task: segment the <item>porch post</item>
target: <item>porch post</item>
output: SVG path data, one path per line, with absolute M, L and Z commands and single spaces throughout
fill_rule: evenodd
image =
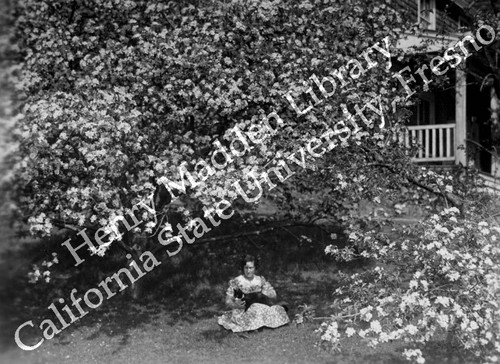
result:
M 460 67 L 456 67 L 456 85 L 455 108 L 456 108 L 455 115 L 455 163 L 457 164 L 461 163 L 463 166 L 467 165 L 465 149 L 458 149 L 460 145 L 466 147 L 466 95 L 466 72 Z

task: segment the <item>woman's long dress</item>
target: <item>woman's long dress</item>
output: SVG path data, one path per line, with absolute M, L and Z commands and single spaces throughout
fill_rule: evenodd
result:
M 223 315 L 218 317 L 218 323 L 226 329 L 236 332 L 241 332 L 255 330 L 264 327 L 277 328 L 290 322 L 289 318 L 284 308 L 278 305 L 270 306 L 258 303 L 253 303 L 246 312 L 243 308 L 225 312 Z M 234 290 L 239 289 L 245 294 L 256 292 L 261 292 L 265 295 L 275 295 L 274 288 L 261 276 L 256 276 L 250 281 L 241 275 L 230 281 L 226 294 L 233 298 L 235 297 Z

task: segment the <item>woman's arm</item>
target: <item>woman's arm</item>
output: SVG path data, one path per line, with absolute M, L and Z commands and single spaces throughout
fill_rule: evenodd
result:
M 242 308 L 244 308 L 245 304 L 242 300 L 235 298 L 234 297 L 230 295 L 226 295 L 226 297 L 225 302 L 227 306 L 233 309 Z
M 245 304 L 242 300 L 235 298 L 234 293 L 235 289 L 238 289 L 237 284 L 235 279 L 231 279 L 229 283 L 229 286 L 226 292 L 226 296 L 225 301 L 226 305 L 232 309 L 243 308 Z
M 277 297 L 276 291 L 274 289 L 270 283 L 265 280 L 265 278 L 261 276 L 262 286 L 262 291 L 260 292 L 266 296 L 271 299 L 276 299 Z

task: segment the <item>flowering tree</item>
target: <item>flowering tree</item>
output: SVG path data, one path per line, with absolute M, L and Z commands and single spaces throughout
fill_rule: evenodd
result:
M 401 14 L 383 3 L 366 6 L 361 1 L 350 4 L 335 1 L 312 5 L 309 1 L 290 2 L 278 1 L 181 2 L 129 1 L 85 1 L 40 3 L 36 1 L 20 1 L 16 38 L 23 60 L 16 71 L 18 95 L 23 116 L 16 128 L 19 150 L 14 168 L 15 172 L 17 210 L 33 234 L 48 235 L 57 227 L 85 227 L 92 231 L 107 226 L 115 217 L 138 213 L 132 207 L 155 191 L 161 178 L 179 181 L 179 166 L 185 161 L 191 171 L 203 160 L 209 160 L 218 139 L 227 145 L 231 128 L 238 126 L 245 132 L 274 109 L 287 124 L 266 143 L 241 157 L 237 157 L 222 170 L 208 176 L 198 188 L 190 186 L 182 198 L 184 202 L 196 200 L 204 202 L 227 197 L 232 182 L 245 178 L 249 167 L 264 167 L 277 155 L 291 153 L 296 145 L 323 131 L 327 120 L 337 120 L 345 114 L 338 105 L 344 104 L 352 110 L 354 104 L 364 105 L 379 94 L 381 102 L 389 105 L 397 95 L 396 84 L 389 71 L 390 59 L 371 51 L 370 69 L 362 76 L 361 53 L 371 46 L 388 47 L 398 39 L 396 30 L 402 23 Z M 303 84 L 315 73 L 321 78 L 342 66 L 349 86 L 333 98 L 316 107 L 312 113 L 299 117 L 283 96 L 287 91 L 299 106 L 312 103 Z M 144 223 L 115 243 L 129 252 L 135 236 L 152 234 L 156 219 L 144 211 Z M 269 194 L 282 204 L 296 204 L 285 186 L 279 186 Z M 324 164 L 344 169 L 353 165 L 336 158 L 345 152 L 338 152 L 325 158 Z M 382 148 L 383 131 L 379 127 L 377 139 L 368 139 L 367 144 Z M 310 183 L 303 179 L 294 188 L 299 194 Z M 184 214 L 189 219 L 200 211 L 199 207 Z M 355 144 L 348 157 L 356 156 L 359 147 Z M 292 209 L 293 216 L 299 216 L 301 209 Z

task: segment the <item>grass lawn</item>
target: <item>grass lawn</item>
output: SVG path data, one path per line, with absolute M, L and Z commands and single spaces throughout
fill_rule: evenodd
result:
M 387 345 L 376 350 L 361 347 L 357 341 L 347 342 L 343 354 L 334 354 L 314 346 L 317 336 L 314 331 L 318 324 L 313 323 L 297 326 L 293 324 L 274 330 L 266 328 L 262 331 L 243 334 L 234 334 L 221 329 L 217 324 L 215 318 L 216 312 L 210 309 L 192 311 L 189 315 L 181 315 L 156 308 L 134 304 L 123 303 L 123 308 L 115 307 L 111 310 L 102 309 L 85 318 L 80 325 L 69 328 L 53 340 L 44 342 L 40 348 L 32 352 L 23 352 L 12 345 L 0 355 L 0 363 L 188 363 L 363 363 L 404 363 L 392 346 Z
M 59 297 L 68 298 L 69 288 L 76 286 L 80 294 L 86 290 L 72 278 L 62 293 L 49 292 L 48 299 L 27 282 L 26 274 L 34 260 L 43 250 L 52 251 L 46 243 L 26 242 L 22 244 L 13 237 L 7 239 L 4 232 L 0 253 L 0 364 L 31 363 L 222 363 L 336 363 L 340 364 L 379 363 L 406 363 L 401 356 L 402 346 L 395 343 L 381 345 L 374 349 L 368 347 L 358 338 L 345 339 L 342 353 L 334 353 L 316 346 L 319 336 L 315 332 L 321 321 L 308 322 L 298 326 L 293 324 L 277 329 L 241 334 L 229 333 L 218 326 L 215 317 L 224 310 L 223 301 L 227 280 L 234 272 L 234 267 L 225 269 L 218 254 L 211 256 L 203 253 L 204 260 L 194 254 L 190 265 L 185 262 L 173 270 L 174 262 L 164 262 L 165 270 L 147 284 L 141 299 L 133 301 L 127 294 L 115 296 L 59 334 L 54 339 L 46 341 L 35 351 L 25 352 L 18 348 L 14 341 L 14 332 L 21 323 L 32 319 L 37 327 L 44 318 L 53 318 L 46 306 Z M 308 252 L 298 249 L 295 256 L 284 256 L 283 251 L 294 251 L 290 241 L 285 241 L 286 248 L 265 246 L 267 253 L 266 276 L 276 288 L 280 298 L 290 303 L 290 317 L 293 318 L 300 304 L 314 305 L 318 316 L 327 316 L 332 313 L 327 304 L 337 284 L 338 266 L 323 258 L 322 249 L 316 247 Z M 427 353 L 428 363 L 474 363 L 474 361 L 461 358 L 459 353 L 444 349 L 437 343 L 429 346 Z M 35 334 L 28 343 L 36 343 L 41 337 L 41 331 L 37 328 L 28 330 Z M 197 251 L 194 246 L 185 253 Z
M 91 317 L 87 316 L 79 325 L 72 326 L 53 340 L 44 342 L 40 348 L 32 352 L 23 352 L 12 345 L 0 354 L 0 363 L 25 363 L 36 364 L 41 363 L 133 363 L 330 363 L 347 364 L 370 363 L 407 363 L 400 357 L 398 344 L 384 344 L 372 350 L 356 339 L 345 340 L 343 353 L 333 353 L 315 346 L 317 335 L 313 332 L 317 327 L 316 322 L 298 326 L 293 324 L 274 330 L 266 328 L 262 331 L 243 334 L 234 334 L 221 329 L 217 324 L 215 318 L 216 312 L 210 308 L 192 311 L 188 314 L 168 313 L 162 308 L 124 303 L 121 308 L 115 305 L 112 310 L 102 309 L 94 312 Z M 448 358 L 435 346 L 428 363 L 471 363 L 457 358 Z

